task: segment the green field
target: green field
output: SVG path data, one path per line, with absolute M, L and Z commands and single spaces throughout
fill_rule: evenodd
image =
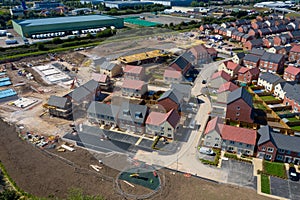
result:
M 269 176 L 262 174 L 261 177 L 261 192 L 268 194 L 270 194 L 270 185 Z
M 269 101 L 278 100 L 276 98 L 271 95 L 267 96 L 261 96 L 260 98 L 264 101 Z
M 267 174 L 283 178 L 286 178 L 287 177 L 285 168 L 284 163 L 273 162 L 265 161 L 264 162 L 264 172 Z
M 295 126 L 291 127 L 292 130 L 296 131 L 300 131 L 300 126 Z

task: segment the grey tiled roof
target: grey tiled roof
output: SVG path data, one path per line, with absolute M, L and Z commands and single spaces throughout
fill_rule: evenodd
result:
M 245 61 L 249 61 L 257 63 L 259 61 L 260 57 L 257 56 L 252 54 L 248 54 L 242 59 Z
M 173 101 L 179 105 L 180 104 L 182 99 L 183 99 L 183 94 L 179 91 L 175 89 L 171 89 L 163 93 L 159 99 L 158 100 L 158 101 L 162 100 L 166 98 L 170 98 Z
M 284 55 L 280 54 L 276 54 L 267 52 L 265 52 L 261 58 L 261 60 L 270 62 L 274 63 L 278 63 L 283 59 Z
M 285 95 L 287 98 L 292 99 L 299 104 L 300 104 L 300 84 L 286 83 L 288 84 L 285 84 L 283 88 L 284 92 L 286 92 Z
M 132 103 L 123 102 L 120 108 L 119 114 L 118 115 L 118 119 L 129 121 L 132 121 L 136 123 L 144 123 L 146 119 L 147 111 L 148 109 L 146 105 L 130 104 Z
M 172 64 L 176 64 L 180 69 L 184 70 L 185 68 L 189 63 L 190 62 L 186 60 L 183 56 L 178 56 L 180 57 L 177 57 L 175 61 L 172 63 L 171 62 L 171 66 Z
M 109 62 L 106 61 L 102 63 L 100 68 L 106 70 L 112 70 L 116 65 L 116 64 Z
M 250 55 L 251 54 L 262 56 L 265 52 L 265 50 L 264 49 L 260 49 L 254 48 L 250 51 Z
M 230 93 L 229 93 L 227 101 L 227 104 L 229 104 L 241 98 L 242 99 L 251 107 L 253 106 L 253 100 L 251 95 L 245 88 L 241 87 L 235 90 Z
M 92 101 L 88 108 L 87 113 L 101 114 L 102 115 L 112 117 L 116 117 L 119 111 L 119 106 L 115 105 L 102 103 L 94 101 Z
M 260 145 L 268 141 L 270 141 L 279 149 L 281 149 L 296 152 L 300 152 L 300 137 L 286 135 L 279 133 L 274 132 L 269 126 L 261 126 L 261 127 L 258 131 L 260 137 L 258 141 L 258 145 Z
M 69 100 L 68 99 L 64 97 L 60 97 L 52 95 L 51 95 L 49 99 L 47 104 L 50 106 L 52 106 L 60 108 L 65 108 L 65 107 Z
M 261 74 L 260 72 L 259 78 L 264 80 L 267 81 L 267 82 L 272 84 L 278 82 L 284 82 L 284 80 L 279 76 L 275 74 L 267 72 L 262 72 Z

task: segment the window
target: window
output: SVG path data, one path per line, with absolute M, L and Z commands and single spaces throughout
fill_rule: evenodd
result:
M 239 143 L 240 146 L 244 145 L 242 144 L 244 143 Z
M 283 149 L 278 149 L 279 154 L 280 153 L 284 153 L 286 151 Z
M 245 152 L 246 155 L 249 155 L 250 153 L 249 149 L 248 151 L 247 149 Z
M 268 147 L 267 151 L 269 152 L 273 152 L 275 150 L 273 148 L 269 147 Z
M 286 154 L 290 155 L 288 154 L 291 154 L 291 151 L 287 150 L 286 153 Z
M 216 141 L 219 141 L 219 138 L 215 138 Z
M 233 147 L 229 147 L 228 149 L 229 151 L 233 151 L 235 149 Z
M 216 144 L 213 146 L 217 147 L 220 145 Z
M 276 159 L 282 161 L 283 160 L 283 156 L 282 155 L 278 155 L 277 154 Z
M 210 142 L 206 142 L 206 145 L 209 146 L 210 146 Z
M 252 146 L 253 145 L 247 144 L 246 147 L 251 148 Z
M 168 134 L 169 139 L 172 135 L 170 134 Z
M 265 151 L 266 149 L 266 147 L 264 145 L 262 148 L 262 151 Z
M 235 142 L 234 141 L 230 141 L 230 144 L 235 144 Z
M 272 155 L 268 154 L 266 154 L 265 157 L 266 160 L 271 160 L 272 159 Z
M 207 139 L 211 139 L 211 136 L 206 136 Z
M 236 116 L 239 116 L 241 114 L 238 112 L 237 111 Z

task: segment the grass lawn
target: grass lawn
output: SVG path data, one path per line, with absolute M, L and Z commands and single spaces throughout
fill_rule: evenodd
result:
M 262 174 L 261 177 L 261 192 L 268 194 L 270 194 L 270 185 L 269 176 Z
M 264 164 L 264 172 L 270 175 L 271 175 L 279 177 L 285 178 L 287 177 L 285 168 L 284 163 L 273 162 L 265 161 L 264 160 L 263 166 Z
M 255 108 L 263 110 L 267 110 L 267 109 L 263 104 L 255 103 L 253 104 Z
M 286 118 L 291 122 L 296 122 L 300 121 L 300 120 L 295 117 L 291 117 L 293 118 Z
M 269 101 L 278 100 L 276 98 L 271 95 L 267 96 L 261 96 L 260 98 L 264 101 Z
M 294 126 L 289 128 L 293 129 L 292 130 L 296 131 L 300 131 L 300 126 Z

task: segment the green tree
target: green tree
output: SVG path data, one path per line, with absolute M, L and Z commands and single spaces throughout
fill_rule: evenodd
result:
M 0 200 L 17 200 L 21 197 L 15 192 L 17 191 L 11 190 L 9 190 L 5 189 L 4 191 L 0 193 Z

